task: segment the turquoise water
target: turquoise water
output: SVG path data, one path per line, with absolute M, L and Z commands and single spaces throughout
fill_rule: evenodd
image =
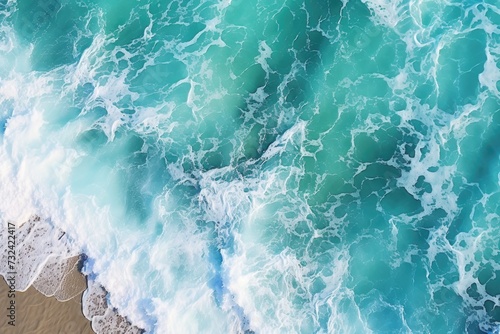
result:
M 135 324 L 151 333 L 494 333 L 500 329 L 500 7 L 499 1 L 388 1 L 384 0 L 302 1 L 132 1 L 0 0 L 0 198 L 0 218 L 17 221 L 32 213 L 47 217 L 71 236 L 76 246 L 89 256 L 84 271 L 108 289 L 110 303 Z

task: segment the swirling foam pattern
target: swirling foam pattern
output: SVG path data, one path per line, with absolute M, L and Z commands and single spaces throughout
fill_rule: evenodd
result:
M 152 333 L 497 333 L 500 320 L 500 9 L 499 0 L 397 0 L 253 0 L 134 1 L 102 0 L 0 0 L 0 214 L 3 221 L 23 222 L 31 213 L 47 218 L 71 237 L 75 247 L 89 255 L 84 270 L 109 291 L 109 302 L 136 325 Z

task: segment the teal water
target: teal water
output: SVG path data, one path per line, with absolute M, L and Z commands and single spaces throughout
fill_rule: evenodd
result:
M 109 302 L 136 325 L 153 333 L 498 333 L 500 323 L 500 4 L 497 0 L 469 1 L 346 0 L 342 1 L 132 1 L 0 0 L 0 198 L 0 219 L 17 220 L 30 212 L 45 216 L 71 236 L 76 246 L 89 256 L 84 270 L 110 292 Z

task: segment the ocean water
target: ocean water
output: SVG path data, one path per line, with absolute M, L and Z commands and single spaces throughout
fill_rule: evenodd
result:
M 88 255 L 83 271 L 106 288 L 110 305 L 148 333 L 499 333 L 500 317 L 500 1 L 374 0 L 252 0 L 135 1 L 101 0 L 0 0 L 0 221 L 19 224 L 35 213 L 69 235 L 73 248 Z

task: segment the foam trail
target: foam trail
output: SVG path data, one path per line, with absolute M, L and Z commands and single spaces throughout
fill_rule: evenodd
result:
M 6 241 L 8 223 L 14 223 L 19 233 L 19 290 L 31 285 L 65 300 L 78 288 L 62 290 L 55 280 L 41 284 L 47 273 L 43 268 L 58 268 L 62 280 L 70 281 L 74 255 L 86 254 L 82 270 L 90 278 L 83 311 L 98 332 L 143 330 L 149 333 L 394 333 L 406 332 L 493 333 L 499 329 L 500 259 L 497 250 L 500 194 L 500 154 L 497 143 L 500 131 L 499 6 L 494 1 L 472 2 L 358 0 L 334 2 L 296 1 L 255 3 L 209 0 L 140 3 L 10 0 L 0 5 L 0 237 Z M 3 260 L 0 273 L 7 274 Z

